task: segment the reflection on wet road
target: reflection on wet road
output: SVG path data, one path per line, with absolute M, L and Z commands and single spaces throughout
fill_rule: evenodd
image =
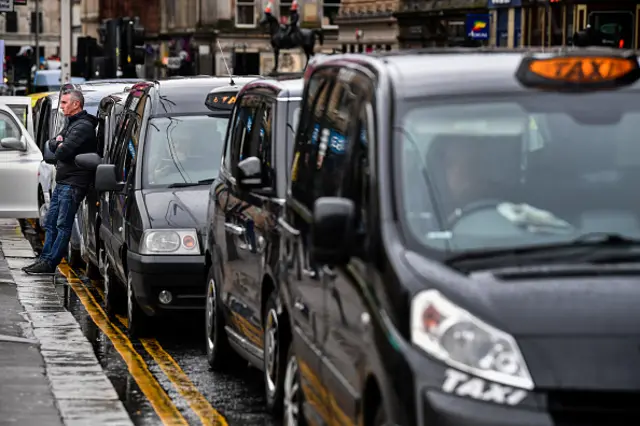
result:
M 110 320 L 104 310 L 102 282 L 86 279 L 82 270 L 73 270 L 63 263 L 56 279 L 56 289 L 65 302 L 65 306 L 78 321 L 84 334 L 93 345 L 96 355 L 130 415 L 136 425 L 250 425 L 270 426 L 278 424 L 266 413 L 262 376 L 258 370 L 247 367 L 237 367 L 225 374 L 211 372 L 205 357 L 204 338 L 204 314 L 162 319 L 156 323 L 154 338 L 136 339 L 130 340 L 126 333 L 126 317 L 119 316 Z M 35 249 L 39 248 L 39 241 L 25 233 Z

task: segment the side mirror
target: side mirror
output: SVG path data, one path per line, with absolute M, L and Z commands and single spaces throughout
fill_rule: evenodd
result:
M 355 239 L 354 221 L 355 217 L 355 204 L 349 199 L 337 197 L 321 197 L 314 203 L 313 222 L 311 226 L 311 241 L 310 254 L 315 262 L 334 266 L 347 264 L 351 256 L 353 242 Z
M 48 141 L 45 141 L 43 145 L 43 159 L 45 163 L 55 165 L 56 161 L 55 156 L 55 154 L 50 150 Z
M 238 184 L 243 189 L 256 189 L 265 187 L 262 177 L 262 165 L 260 159 L 256 157 L 249 157 L 244 159 L 238 163 Z
M 80 168 L 86 170 L 96 170 L 98 166 L 102 164 L 102 158 L 96 153 L 86 153 L 84 154 L 80 154 L 75 157 L 75 164 Z
M 96 167 L 95 184 L 95 189 L 100 192 L 114 191 L 119 192 L 124 188 L 125 182 L 118 182 L 116 178 L 116 174 L 115 165 L 111 164 L 101 164 Z
M 0 144 L 3 148 L 11 150 L 26 151 L 27 147 L 26 142 L 23 138 L 8 137 L 0 140 Z

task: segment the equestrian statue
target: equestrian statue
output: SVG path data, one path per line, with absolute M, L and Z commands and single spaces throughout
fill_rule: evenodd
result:
M 271 0 L 267 5 L 264 11 L 264 15 L 260 22 L 260 25 L 268 25 L 269 36 L 275 59 L 273 73 L 277 73 L 279 62 L 280 49 L 291 49 L 301 47 L 306 55 L 306 60 L 305 69 L 308 64 L 310 59 L 314 54 L 314 49 L 317 38 L 321 46 L 324 41 L 324 36 L 321 29 L 301 29 L 298 24 L 299 20 L 298 5 L 297 0 L 293 0 L 290 10 L 290 19 L 288 24 L 280 24 L 277 18 L 273 16 L 272 11 L 273 6 Z

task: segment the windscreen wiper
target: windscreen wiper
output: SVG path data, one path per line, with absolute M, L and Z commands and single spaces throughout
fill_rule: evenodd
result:
M 208 179 L 204 179 L 197 182 L 183 182 L 175 183 L 168 185 L 168 188 L 178 188 L 189 187 L 205 185 L 210 184 L 216 179 L 214 178 L 210 178 Z
M 640 259 L 640 245 L 640 239 L 624 236 L 620 234 L 595 232 L 582 235 L 572 240 L 548 244 L 542 244 L 508 248 L 465 251 L 451 256 L 445 259 L 445 263 L 451 265 L 461 262 L 495 259 L 514 258 L 525 260 L 539 260 L 564 259 L 571 257 L 584 255 L 578 259 L 583 262 L 604 262 L 608 259 L 616 260 L 619 256 L 623 256 L 627 259 Z M 639 250 L 625 254 L 617 253 L 615 254 L 608 250 L 593 254 L 592 249 L 631 249 L 635 247 Z M 586 250 L 589 256 L 584 256 Z

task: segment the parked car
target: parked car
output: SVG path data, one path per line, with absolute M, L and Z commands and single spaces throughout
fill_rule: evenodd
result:
M 294 142 L 296 123 L 301 101 L 303 82 L 301 74 L 275 79 L 257 80 L 247 84 L 239 91 L 227 134 L 219 177 L 209 191 L 209 204 L 206 223 L 205 260 L 208 271 L 206 281 L 206 347 L 208 360 L 213 369 L 224 369 L 233 357 L 231 348 L 264 373 L 266 399 L 268 408 L 277 415 L 282 412 L 284 370 L 291 334 L 288 321 L 288 307 L 283 304 L 277 282 L 280 241 L 276 229 L 278 220 L 281 216 L 287 189 Z
M 31 94 L 43 92 L 58 92 L 62 86 L 61 77 L 62 73 L 61 69 L 55 69 L 53 70 L 37 70 L 34 75 L 33 85 L 33 89 L 31 90 Z M 72 77 L 70 82 L 76 84 L 85 82 L 87 80 L 82 77 Z
M 99 244 L 104 245 L 104 281 L 107 312 L 115 313 L 124 301 L 127 308 L 128 328 L 130 336 L 143 335 L 149 331 L 149 317 L 184 310 L 204 309 L 204 292 L 202 286 L 204 267 L 201 230 L 205 220 L 206 194 L 211 183 L 217 175 L 219 163 L 210 160 L 220 157 L 230 109 L 213 112 L 205 106 L 206 93 L 213 88 L 229 86 L 229 78 L 187 78 L 154 82 L 131 91 L 126 101 L 122 120 L 104 164 L 97 165 L 95 187 L 101 193 L 99 218 L 100 222 Z M 235 78 L 235 85 L 242 85 L 252 79 Z
M 23 123 L 9 106 L 0 103 L 0 218 L 38 218 L 37 187 L 37 176 L 38 166 L 43 158 L 32 136 Z
M 32 104 L 30 98 L 26 96 L 0 96 L 0 104 L 4 104 L 10 107 L 33 138 L 35 137 L 34 130 L 34 117 Z
M 105 267 L 99 260 L 104 258 L 104 247 L 99 240 L 100 218 L 99 214 L 100 192 L 91 189 L 82 203 L 78 213 L 81 218 L 81 244 L 80 248 L 82 260 L 86 263 L 86 275 L 92 278 L 100 277 L 100 269 Z M 97 130 L 98 135 L 98 154 L 103 158 L 107 158 L 113 140 L 122 117 L 129 90 L 109 95 L 101 100 L 97 115 L 99 122 Z M 136 91 L 136 84 L 131 88 Z

